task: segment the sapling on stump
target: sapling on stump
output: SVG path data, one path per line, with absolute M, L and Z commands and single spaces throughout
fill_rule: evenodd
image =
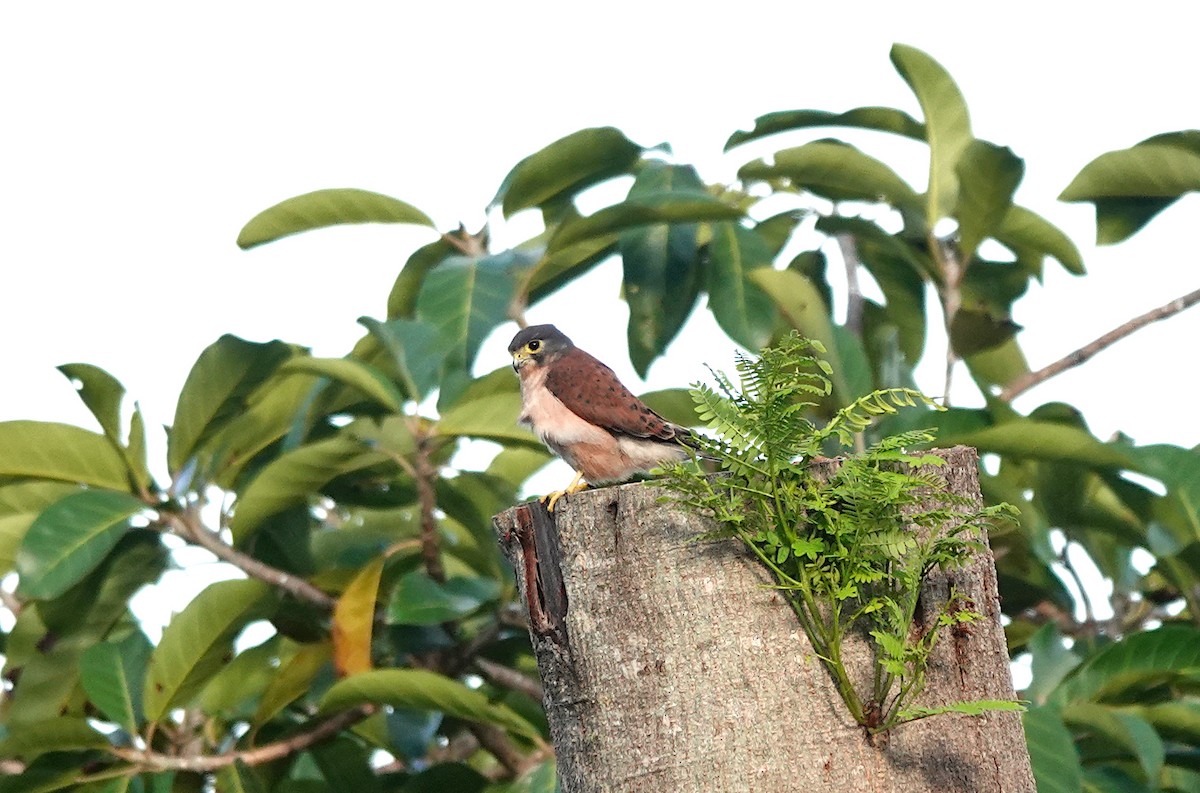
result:
M 1034 791 L 1019 713 L 987 710 L 976 716 L 949 714 L 911 721 L 875 736 L 856 721 L 767 568 L 739 540 L 696 541 L 721 529 L 712 518 L 663 497 L 672 493 L 658 484 L 634 484 L 585 492 L 560 500 L 553 517 L 534 502 L 497 515 L 495 525 L 529 610 L 531 635 L 545 689 L 546 706 L 563 791 L 704 791 Z M 925 636 L 953 597 L 981 615 L 971 624 L 945 627 L 929 655 L 916 707 L 933 709 L 967 701 L 1004 701 L 1014 697 L 1000 617 L 994 563 L 984 539 L 960 567 L 931 570 L 922 582 L 912 635 Z M 966 499 L 964 511 L 979 508 L 977 456 L 973 449 L 958 447 L 937 452 L 946 462 L 935 470 L 949 492 Z M 851 682 L 868 691 L 875 672 L 876 643 L 863 628 L 843 637 L 840 659 Z M 812 464 L 815 477 L 830 476 L 837 460 Z

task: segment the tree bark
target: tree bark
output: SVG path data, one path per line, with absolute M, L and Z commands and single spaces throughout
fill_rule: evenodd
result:
M 870 740 L 851 717 L 787 604 L 767 587 L 768 573 L 735 542 L 697 543 L 694 538 L 713 527 L 710 521 L 660 499 L 665 491 L 652 485 L 638 484 L 588 491 L 560 500 L 552 517 L 536 502 L 497 515 L 495 524 L 529 609 L 532 639 L 545 689 L 545 702 L 563 793 L 602 791 L 736 792 L 901 791 L 1031 792 L 1035 789 L 1019 715 L 1012 713 L 937 716 L 901 726 L 883 740 Z M 1014 697 L 998 600 L 994 562 L 988 550 L 961 569 L 931 574 L 922 593 L 925 614 L 935 614 L 952 589 L 972 599 L 985 619 L 959 631 L 945 631 L 931 659 L 921 705 Z M 960 446 L 941 452 L 948 464 L 938 470 L 953 492 L 979 500 L 976 451 Z M 870 644 L 853 637 L 845 648 L 847 666 L 855 677 L 870 673 Z

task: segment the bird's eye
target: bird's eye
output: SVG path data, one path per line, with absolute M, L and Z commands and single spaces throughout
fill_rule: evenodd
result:
M 543 343 L 539 340 L 533 340 L 528 344 L 528 348 L 530 352 L 537 352 L 541 347 Z

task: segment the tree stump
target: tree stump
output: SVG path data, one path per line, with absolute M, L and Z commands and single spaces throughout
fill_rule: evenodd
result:
M 536 502 L 496 515 L 495 525 L 529 609 L 532 639 L 545 689 L 545 704 L 564 792 L 645 791 L 688 793 L 819 791 L 945 791 L 1022 793 L 1035 790 L 1019 714 L 1008 712 L 979 716 L 943 715 L 900 726 L 883 741 L 873 741 L 855 724 L 787 604 L 767 587 L 768 573 L 735 541 L 700 543 L 694 539 L 713 525 L 678 505 L 659 502 L 665 491 L 650 482 L 588 491 L 561 499 L 552 517 Z M 945 630 L 931 659 L 921 705 L 1014 697 L 999 609 L 994 561 L 989 550 L 956 571 L 932 573 L 923 590 L 924 613 L 933 614 L 952 588 L 972 600 L 985 619 L 958 631 Z M 938 471 L 953 492 L 979 500 L 976 451 L 958 447 L 939 452 L 948 462 Z M 870 674 L 870 647 L 866 639 L 849 639 L 845 659 L 852 675 Z

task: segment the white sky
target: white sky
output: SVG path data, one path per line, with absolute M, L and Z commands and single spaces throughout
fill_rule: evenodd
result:
M 244 253 L 233 244 L 242 223 L 276 201 L 316 188 L 354 186 L 395 195 L 424 209 L 444 228 L 481 223 L 483 208 L 514 161 L 560 136 L 588 125 L 614 124 L 643 144 L 670 140 L 680 161 L 696 163 L 708 179 L 730 178 L 739 163 L 794 142 L 781 137 L 758 149 L 719 155 L 725 136 L 765 111 L 803 107 L 841 110 L 864 104 L 894 104 L 920 117 L 919 107 L 887 59 L 892 41 L 922 47 L 946 66 L 967 96 L 976 134 L 1012 148 L 1028 162 L 1018 199 L 1066 229 L 1083 249 L 1091 275 L 1073 280 L 1051 264 L 1046 284 L 1017 305 L 1028 355 L 1036 368 L 1126 319 L 1194 288 L 1194 229 L 1200 204 L 1187 198 L 1127 244 L 1096 251 L 1090 206 L 1058 204 L 1056 195 L 1091 157 L 1158 132 L 1200 125 L 1194 94 L 1194 29 L 1168 4 L 1091 4 L 1086 19 L 1049 3 L 745 4 L 610 3 L 600 6 L 529 4 L 212 3 L 195 15 L 164 3 L 9 3 L 0 8 L 0 297 L 0 419 L 33 418 L 91 424 L 68 384 L 52 367 L 71 360 L 96 363 L 122 379 L 154 424 L 169 424 L 179 387 L 197 353 L 224 331 L 260 341 L 275 337 L 311 346 L 318 355 L 342 355 L 362 332 L 355 317 L 382 314 L 390 283 L 409 252 L 431 237 L 425 228 L 357 226 L 315 232 Z M 1200 329 L 1200 312 L 1148 330 L 1017 403 L 1026 410 L 1054 397 L 1075 402 L 1103 435 L 1120 427 L 1142 441 L 1200 442 L 1194 423 L 1180 423 L 1171 404 L 1193 384 L 1191 358 L 1177 353 Z M 530 312 L 531 321 L 553 321 L 638 387 L 624 350 L 625 305 L 618 300 L 619 265 L 613 260 L 582 286 Z M 650 388 L 685 384 L 703 373 L 700 363 L 728 364 L 731 346 L 701 326 L 651 372 Z M 892 162 L 920 189 L 926 173 L 920 146 L 873 137 L 855 139 Z M 514 243 L 536 227 L 533 215 L 495 237 Z M 507 327 L 483 351 L 502 366 Z M 923 386 L 939 394 L 941 382 L 933 376 Z
M 1091 275 L 1075 280 L 1049 264 L 1046 282 L 1016 306 L 1032 366 L 1049 363 L 1130 317 L 1195 288 L 1197 200 L 1186 198 L 1128 243 L 1097 251 L 1090 206 L 1058 204 L 1056 195 L 1092 157 L 1159 132 L 1200 126 L 1195 90 L 1195 29 L 1176 3 L 1088 4 L 1037 3 L 553 3 L 209 3 L 197 14 L 166 3 L 5 3 L 0 14 L 0 420 L 31 418 L 94 425 L 55 365 L 79 360 L 101 365 L 122 380 L 154 426 L 170 422 L 179 388 L 196 355 L 224 331 L 261 341 L 276 337 L 312 347 L 316 355 L 343 355 L 362 332 L 357 316 L 382 316 L 389 287 L 406 257 L 432 233 L 412 227 L 345 227 L 299 236 L 247 253 L 233 243 L 247 219 L 279 200 L 320 187 L 360 187 L 393 195 L 423 208 L 443 228 L 480 225 L 484 206 L 512 164 L 548 142 L 585 126 L 614 124 L 643 145 L 670 140 L 679 161 L 696 163 L 707 179 L 730 179 L 741 162 L 796 142 L 784 137 L 722 157 L 727 134 L 772 110 L 894 105 L 920 117 L 918 105 L 887 59 L 893 41 L 921 47 L 948 68 L 967 97 L 976 134 L 1014 149 L 1028 164 L 1018 200 L 1063 227 L 1082 249 Z M 1056 398 L 1079 406 L 1102 437 L 1120 428 L 1142 442 L 1198 443 L 1200 434 L 1174 405 L 1195 385 L 1192 343 L 1200 331 L 1200 311 L 1151 328 L 1018 401 L 1024 411 Z M 625 307 L 618 299 L 619 265 L 614 260 L 560 296 L 530 310 L 530 321 L 555 323 L 640 390 L 624 350 Z M 732 348 L 703 309 L 645 387 L 681 386 L 704 375 L 703 362 L 728 367 Z M 922 189 L 926 167 L 921 146 L 872 136 L 853 138 Z M 533 215 L 493 232 L 497 242 L 515 243 L 537 230 Z M 484 370 L 505 364 L 506 326 L 483 348 Z M 930 347 L 923 387 L 940 394 L 940 348 Z M 179 604 L 206 580 L 176 581 Z

